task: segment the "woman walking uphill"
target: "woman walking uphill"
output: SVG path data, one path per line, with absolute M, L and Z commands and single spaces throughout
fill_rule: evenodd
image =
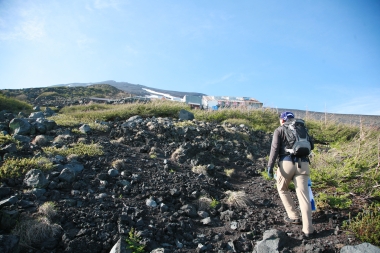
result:
M 310 172 L 308 156 L 296 157 L 290 154 L 287 148 L 288 141 L 285 134 L 285 130 L 283 125 L 287 122 L 295 120 L 293 112 L 283 112 L 280 116 L 280 125 L 274 132 L 271 147 L 267 171 L 270 178 L 273 178 L 273 170 L 277 157 L 279 157 L 279 168 L 276 172 L 277 189 L 282 202 L 285 208 L 287 215 L 284 219 L 285 223 L 296 224 L 301 224 L 301 219 L 302 216 L 302 236 L 305 240 L 311 237 L 316 233 L 312 224 L 312 213 L 310 200 L 308 192 L 308 181 Z M 301 218 L 296 208 L 295 204 L 290 194 L 288 186 L 292 180 L 294 182 L 297 197 L 299 202 L 301 212 Z M 310 140 L 311 149 L 313 149 L 313 142 Z

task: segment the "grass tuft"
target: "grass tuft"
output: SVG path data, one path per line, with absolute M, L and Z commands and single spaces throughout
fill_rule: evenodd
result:
M 123 159 L 118 159 L 112 162 L 112 167 L 118 170 L 123 169 L 127 166 L 126 165 Z
M 234 176 L 236 172 L 234 168 L 230 168 L 232 169 L 225 169 L 224 171 L 227 177 L 233 177 Z
M 207 167 L 204 165 L 200 165 L 192 167 L 192 172 L 197 173 L 195 174 L 200 174 L 207 175 Z
M 252 200 L 248 197 L 246 193 L 242 191 L 227 191 L 225 194 L 227 195 L 226 199 L 226 203 L 231 206 L 242 207 L 246 207 L 251 205 L 252 204 Z
M 54 202 L 48 201 L 47 201 L 39 207 L 38 212 L 42 215 L 46 217 L 51 221 L 53 220 L 53 219 L 57 214 L 56 206 Z
M 20 237 L 20 244 L 22 247 L 29 248 L 37 247 L 44 241 L 61 234 L 62 228 L 57 224 L 53 223 L 52 219 L 57 215 L 54 202 L 46 202 L 40 206 L 38 211 L 35 215 L 35 218 L 28 216 L 23 216 L 17 224 L 12 233 Z
M 204 196 L 201 196 L 198 200 L 198 210 L 202 211 L 206 211 L 211 205 L 212 199 L 208 197 Z

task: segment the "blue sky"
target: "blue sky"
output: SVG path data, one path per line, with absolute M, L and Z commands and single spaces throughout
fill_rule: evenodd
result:
M 324 0 L 317 1 L 301 0 L 274 1 L 248 0 L 231 1 L 221 0 L 159 0 L 132 1 L 122 0 L 54 0 L 12 1 L 0 0 L 0 89 L 40 87 L 77 82 L 97 82 L 109 80 L 145 85 L 150 87 L 170 90 L 200 92 L 208 95 L 245 96 L 256 98 L 266 106 L 276 108 L 288 108 L 313 111 L 337 113 L 380 115 L 380 1 Z

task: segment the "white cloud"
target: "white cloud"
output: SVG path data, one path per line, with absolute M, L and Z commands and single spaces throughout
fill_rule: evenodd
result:
M 139 53 L 139 51 L 138 50 L 134 48 L 129 45 L 125 45 L 125 46 L 124 48 L 127 53 L 134 55 L 138 55 Z
M 218 19 L 223 21 L 227 21 L 231 20 L 235 18 L 235 15 L 231 15 L 230 13 L 221 11 L 214 11 L 214 10 L 209 13 L 209 16 L 214 19 Z
M 375 95 L 375 96 L 370 95 L 370 96 L 357 97 L 350 99 L 346 102 L 338 105 L 331 108 L 331 111 L 335 113 L 351 114 L 372 115 L 380 115 L 380 101 L 379 97 Z M 328 108 L 326 109 L 330 111 Z
M 203 36 L 207 35 L 213 30 L 213 26 L 211 23 L 205 22 L 203 23 L 198 25 L 194 24 L 192 24 L 188 26 L 180 27 L 180 31 L 179 31 L 182 36 L 187 37 L 194 40 L 203 38 Z
M 21 39 L 34 40 L 38 40 L 46 36 L 45 22 L 43 20 L 36 18 L 31 18 L 33 19 L 28 19 L 21 22 L 17 25 L 11 28 L 9 31 L 0 33 L 0 40 L 8 40 Z
M 221 77 L 210 81 L 207 81 L 206 84 L 207 85 L 217 84 L 225 81 L 232 77 L 235 74 L 233 73 L 228 73 Z
M 104 9 L 109 8 L 118 9 L 121 3 L 120 1 L 116 0 L 95 0 L 93 6 L 94 4 L 94 8 L 99 9 Z
M 21 36 L 29 40 L 37 40 L 44 37 L 46 34 L 45 26 L 45 22 L 42 20 L 37 19 L 39 18 L 35 18 L 28 20 L 24 21 L 21 25 Z
M 19 39 L 34 40 L 39 40 L 43 38 L 47 35 L 45 24 L 45 19 L 46 13 L 41 7 L 37 5 L 26 4 L 19 8 L 15 7 L 3 11 L 3 16 L 0 20 L 0 25 L 1 29 L 0 36 L 0 40 L 15 40 Z
M 89 45 L 94 43 L 95 41 L 95 40 L 85 35 L 81 35 L 77 41 L 76 41 L 78 46 L 84 48 L 82 47 L 87 47 Z

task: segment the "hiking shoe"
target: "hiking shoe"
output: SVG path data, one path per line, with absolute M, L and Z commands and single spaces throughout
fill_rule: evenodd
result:
M 284 220 L 286 223 L 297 224 L 301 224 L 301 220 L 299 219 L 290 219 L 290 218 L 286 216 L 285 218 L 284 216 Z
M 306 240 L 314 238 L 317 234 L 316 230 L 315 230 L 311 233 L 307 234 L 303 232 L 302 231 L 301 238 L 299 239 L 303 240 Z

